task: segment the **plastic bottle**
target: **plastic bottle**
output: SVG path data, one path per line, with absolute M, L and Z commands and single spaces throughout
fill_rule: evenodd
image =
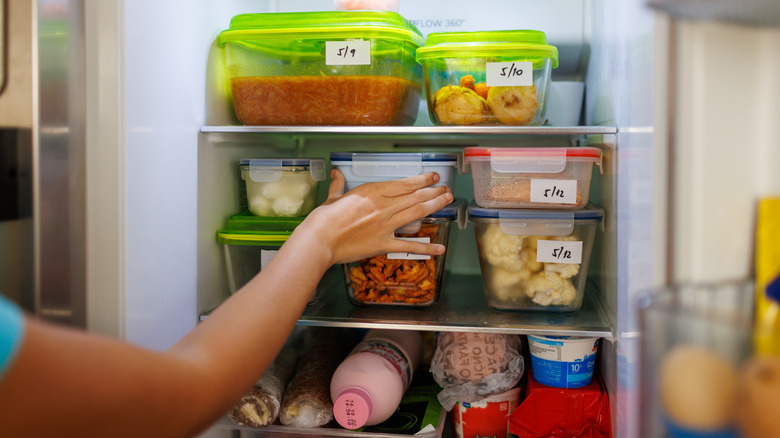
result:
M 389 418 L 398 407 L 402 397 L 411 382 L 415 368 L 420 365 L 423 349 L 421 334 L 416 331 L 400 330 L 372 329 L 335 371 L 331 381 L 331 397 L 333 401 L 334 417 L 341 426 L 347 429 L 355 429 L 363 426 L 379 424 Z
M 754 350 L 756 354 L 780 356 L 780 244 L 780 198 L 764 198 L 759 201 L 757 213 L 755 252 L 756 308 L 754 338 Z

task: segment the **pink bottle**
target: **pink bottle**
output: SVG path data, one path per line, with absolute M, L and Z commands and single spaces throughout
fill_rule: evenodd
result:
M 421 335 L 416 331 L 380 329 L 372 329 L 335 371 L 331 381 L 331 397 L 333 401 L 334 417 L 341 426 L 347 429 L 355 429 L 363 426 L 379 424 L 389 418 L 398 407 L 402 397 L 411 382 L 414 370 L 420 363 L 423 351 Z

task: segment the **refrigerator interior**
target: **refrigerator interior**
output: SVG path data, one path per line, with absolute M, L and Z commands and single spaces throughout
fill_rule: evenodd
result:
M 210 67 L 220 53 L 213 43 L 217 34 L 228 26 L 231 17 L 244 12 L 332 10 L 332 1 L 193 1 L 183 8 L 181 2 L 161 1 L 86 2 L 87 75 L 89 87 L 116 91 L 99 101 L 88 92 L 87 121 L 103 122 L 100 137 L 89 137 L 93 145 L 102 141 L 119 141 L 116 153 L 90 146 L 88 169 L 113 180 L 104 190 L 88 191 L 91 207 L 89 221 L 116 227 L 119 241 L 107 242 L 88 238 L 91 263 L 100 267 L 100 254 L 119 254 L 119 260 L 111 259 L 100 277 L 92 270 L 88 289 L 90 329 L 118 334 L 129 341 L 159 350 L 170 346 L 196 324 L 200 315 L 218 305 L 228 294 L 223 255 L 215 236 L 230 214 L 238 212 L 237 159 L 246 157 L 281 156 L 327 157 L 331 151 L 355 150 L 390 151 L 461 151 L 464 146 L 589 145 L 600 147 L 604 155 L 603 174 L 595 173 L 590 199 L 605 210 L 604 228 L 598 234 L 590 267 L 585 309 L 574 316 L 548 319 L 493 313 L 484 321 L 461 321 L 445 327 L 435 312 L 427 318 L 389 319 L 379 312 L 367 312 L 365 325 L 354 323 L 355 312 L 349 308 L 339 315 L 304 314 L 303 323 L 356 326 L 382 324 L 398 328 L 507 331 L 511 333 L 594 334 L 601 338 L 600 366 L 611 397 L 613 436 L 636 437 L 637 414 L 635 325 L 632 301 L 637 292 L 651 287 L 658 277 L 653 261 L 658 227 L 654 205 L 654 141 L 652 124 L 654 21 L 642 1 L 607 0 L 503 1 L 483 2 L 475 14 L 473 1 L 401 2 L 400 13 L 417 24 L 422 32 L 470 30 L 541 29 L 560 51 L 561 63 L 552 80 L 583 80 L 587 84 L 583 126 L 547 131 L 518 130 L 503 134 L 479 132 L 473 135 L 430 134 L 423 129 L 431 124 L 422 103 L 416 131 L 399 128 L 383 135 L 367 130 L 237 130 Z M 475 279 L 480 275 L 472 227 L 452 232 L 447 271 Z M 470 175 L 457 175 L 455 197 L 472 200 Z M 116 296 L 98 291 L 99 286 L 112 284 L 120 290 Z M 330 293 L 345 295 L 338 287 Z

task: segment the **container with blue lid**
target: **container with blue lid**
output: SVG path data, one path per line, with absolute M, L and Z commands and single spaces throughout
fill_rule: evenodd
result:
M 241 178 L 245 181 L 247 202 L 250 211 L 256 216 L 273 217 L 298 217 L 305 216 L 313 210 L 316 204 L 319 183 L 325 179 L 325 164 L 322 158 L 246 158 L 240 160 L 240 170 Z
M 447 251 L 443 254 L 434 256 L 406 253 L 388 253 L 343 265 L 348 299 L 354 306 L 404 307 L 430 307 L 438 301 L 444 276 L 445 258 Z M 415 240 L 426 243 L 437 243 L 447 245 L 453 223 L 457 223 L 461 229 L 465 223 L 465 203 L 459 199 L 448 206 L 421 220 L 416 228 L 405 229 L 410 225 L 396 231 L 396 238 Z
M 529 311 L 576 312 L 581 308 L 587 276 L 588 267 L 596 231 L 603 219 L 603 210 L 590 205 L 583 209 L 571 211 L 547 210 L 500 209 L 469 206 L 467 216 L 474 227 L 486 301 L 491 308 L 504 311 Z
M 333 152 L 330 156 L 331 166 L 341 171 L 345 178 L 346 184 L 346 190 L 350 190 L 364 183 L 396 180 L 429 172 L 439 173 L 440 179 L 436 186 L 446 185 L 453 189 L 455 175 L 458 168 L 458 156 L 454 153 L 406 153 L 384 152 L 375 153 L 361 152 Z

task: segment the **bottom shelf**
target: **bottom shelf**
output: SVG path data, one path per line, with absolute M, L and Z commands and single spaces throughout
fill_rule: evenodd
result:
M 347 298 L 343 277 L 334 282 L 328 293 L 323 293 L 316 302 L 309 305 L 299 319 L 299 325 L 337 326 L 363 328 L 384 328 L 432 331 L 463 331 L 517 334 L 559 335 L 613 338 L 613 332 L 597 297 L 597 292 L 589 282 L 586 287 L 582 308 L 573 314 L 545 312 L 501 312 L 488 307 L 484 298 L 481 275 L 448 274 L 445 278 L 439 302 L 429 308 L 396 308 L 358 307 L 351 304 Z

